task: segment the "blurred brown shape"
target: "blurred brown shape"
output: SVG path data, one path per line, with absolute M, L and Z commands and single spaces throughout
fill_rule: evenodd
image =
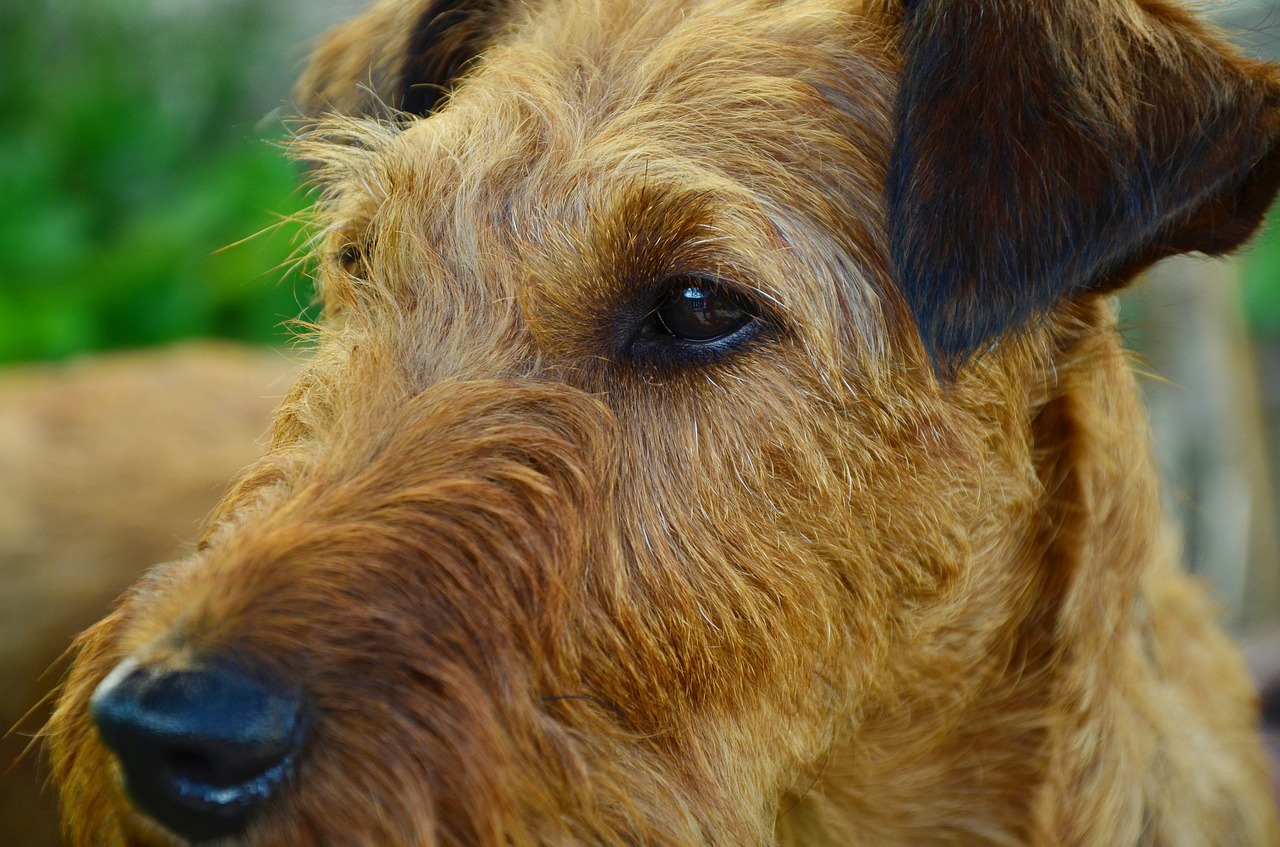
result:
M 271 412 L 293 380 L 295 367 L 282 353 L 217 343 L 193 343 L 164 350 L 111 355 L 60 365 L 33 365 L 0 372 L 0 729 L 10 732 L 0 742 L 0 820 L 5 844 L 41 847 L 58 843 L 53 790 L 42 790 L 48 773 L 37 755 L 22 753 L 48 714 L 43 704 L 24 719 L 58 681 L 64 668 L 54 666 L 76 633 L 103 615 L 113 599 L 149 565 L 178 556 L 197 535 L 200 523 L 235 474 L 258 455 Z

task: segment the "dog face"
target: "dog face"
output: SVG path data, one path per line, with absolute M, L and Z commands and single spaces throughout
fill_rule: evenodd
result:
M 297 147 L 322 189 L 317 256 L 325 313 L 313 362 L 278 415 L 270 450 L 225 499 L 195 557 L 156 570 L 86 638 L 49 736 L 74 843 L 170 843 L 169 833 L 258 844 L 754 844 L 777 840 L 924 844 L 947 837 L 1025 840 L 1032 830 L 1067 659 L 1089 654 L 1082 635 L 1126 626 L 1147 551 L 1130 539 L 1094 541 L 1090 557 L 1069 554 L 1103 524 L 1085 521 L 1078 457 L 1117 446 L 1086 439 L 1082 400 L 1124 383 L 1101 294 L 1168 252 L 1230 249 L 1252 231 L 1275 189 L 1276 83 L 1161 3 L 1081 2 L 1044 10 L 1017 3 L 663 3 L 561 0 L 522 7 L 384 2 L 328 39 L 301 84 L 315 120 Z M 1141 454 L 1137 473 L 1111 478 L 1112 518 L 1152 525 L 1153 485 Z M 1114 578 L 1102 611 L 1077 614 L 1073 605 L 1103 584 L 1102 564 Z

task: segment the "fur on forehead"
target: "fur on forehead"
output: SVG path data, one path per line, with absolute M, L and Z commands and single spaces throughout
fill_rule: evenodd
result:
M 780 7 L 738 0 L 677 9 L 603 0 L 617 6 L 617 14 L 540 14 L 536 8 L 506 25 L 499 40 L 459 80 L 454 93 L 426 118 L 399 122 L 339 114 L 321 121 L 298 143 L 297 154 L 314 165 L 313 179 L 325 188 L 324 221 L 339 237 L 333 243 L 355 240 L 391 193 L 400 192 L 396 216 L 430 211 L 417 228 L 444 250 L 465 256 L 469 240 L 495 237 L 485 225 L 543 243 L 578 235 L 592 215 L 608 214 L 611 196 L 636 188 L 661 188 L 718 200 L 757 217 L 778 249 L 793 253 L 789 288 L 820 286 L 835 328 L 826 335 L 869 353 L 883 342 L 887 245 L 880 225 L 892 95 L 892 29 L 883 13 L 839 10 L 825 0 L 803 0 Z M 642 50 L 645 62 L 618 61 Z M 766 297 L 784 298 L 786 293 L 772 289 Z
M 490 157 L 461 153 L 443 114 L 439 125 L 423 125 L 405 132 L 379 122 L 338 119 L 325 124 L 320 141 L 298 140 L 298 154 L 321 164 L 312 176 L 323 192 L 316 219 L 321 288 L 329 312 L 373 309 L 385 319 L 384 304 L 403 317 L 408 314 L 393 301 L 449 298 L 455 305 L 470 298 L 517 297 L 525 303 L 527 321 L 548 340 L 583 336 L 585 302 L 621 316 L 633 311 L 635 298 L 670 276 L 688 272 L 706 273 L 749 295 L 795 332 L 807 351 L 826 362 L 821 371 L 838 370 L 848 354 L 875 358 L 884 339 L 882 306 L 873 283 L 883 244 L 847 246 L 785 205 L 687 159 L 657 150 L 641 160 L 623 143 L 600 142 L 574 155 L 572 164 L 544 165 L 535 154 L 502 158 L 522 164 L 520 177 L 529 186 L 504 186 Z M 578 355 L 598 356 L 610 346 L 599 339 L 599 345 Z M 350 144 L 333 142 L 339 130 Z

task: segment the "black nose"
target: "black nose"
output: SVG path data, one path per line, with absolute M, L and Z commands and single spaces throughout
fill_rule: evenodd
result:
M 272 798 L 290 774 L 306 733 L 307 715 L 300 695 L 275 689 L 229 664 L 212 662 L 191 668 L 150 668 L 130 658 L 116 667 L 97 688 L 90 701 L 90 712 L 105 745 L 115 753 L 121 765 L 125 790 L 138 808 L 180 836 L 196 841 L 238 833 Z

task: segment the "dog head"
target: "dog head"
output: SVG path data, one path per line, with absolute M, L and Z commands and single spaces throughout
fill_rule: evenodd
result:
M 1115 446 L 1085 439 L 1093 397 L 1123 383 L 1102 295 L 1170 252 L 1230 250 L 1250 234 L 1276 190 L 1277 80 L 1273 69 L 1241 59 L 1175 7 L 1146 0 L 833 2 L 566 0 L 526 3 L 384 1 L 325 40 L 299 88 L 309 127 L 298 148 L 322 189 L 317 270 L 326 312 L 313 363 L 279 413 L 268 455 L 229 494 L 192 559 L 156 570 L 87 636 L 48 736 L 73 842 L 81 844 L 231 837 L 253 844 L 753 844 L 775 839 L 921 843 L 932 832 L 1018 840 L 1029 832 L 1058 667 L 1096 654 L 1132 604 L 1145 553 L 1132 538 L 1094 540 L 1090 560 L 1070 546 L 1104 533 L 1080 457 Z M 1145 522 L 1154 500 L 1150 477 L 1099 463 L 1116 514 Z M 1063 619 L 1104 588 L 1094 617 Z

